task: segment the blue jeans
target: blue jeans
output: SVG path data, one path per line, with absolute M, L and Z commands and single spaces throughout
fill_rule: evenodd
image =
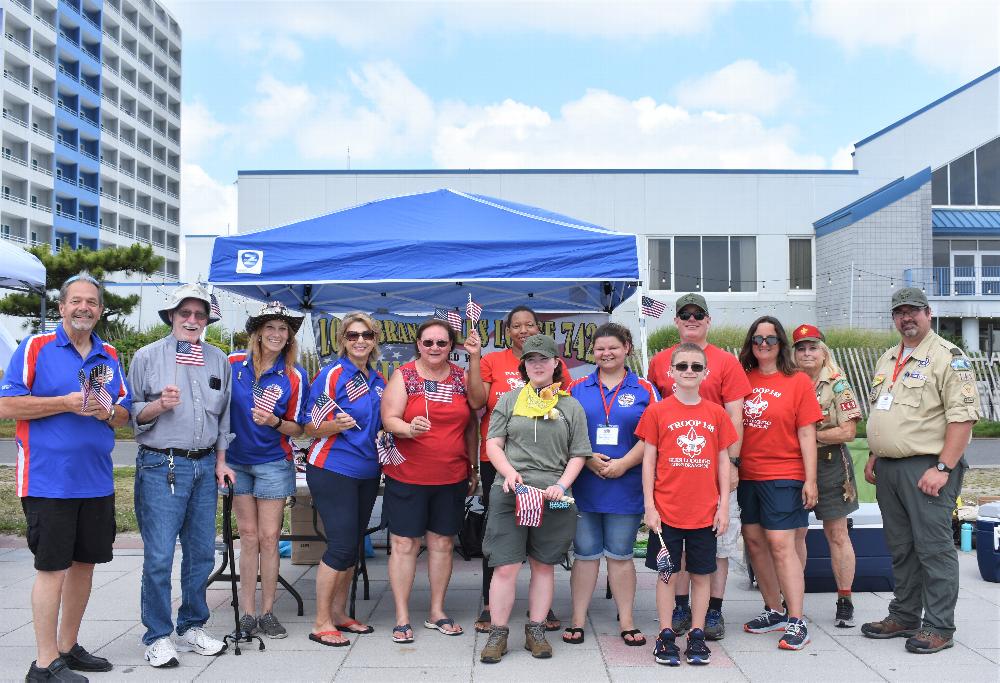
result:
M 140 447 L 137 455 L 135 485 L 135 511 L 144 546 L 144 558 L 141 585 L 141 620 L 147 630 L 142 639 L 145 646 L 173 632 L 171 601 L 171 576 L 176 540 L 180 538 L 182 552 L 181 573 L 182 602 L 177 615 L 177 634 L 182 635 L 190 628 L 203 626 L 211 615 L 206 601 L 207 580 L 214 567 L 217 497 L 214 452 L 198 460 L 179 457 L 173 458 L 175 479 L 173 495 L 168 482 L 168 457 Z

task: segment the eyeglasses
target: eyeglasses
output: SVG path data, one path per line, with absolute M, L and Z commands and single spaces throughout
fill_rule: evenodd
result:
M 203 311 L 197 311 L 185 309 L 175 311 L 178 317 L 182 319 L 187 319 L 192 317 L 199 321 L 203 321 L 208 318 L 208 314 Z
M 910 317 L 912 318 L 916 316 L 920 313 L 925 310 L 925 307 L 918 307 L 920 308 L 902 309 L 896 309 L 892 311 L 892 317 L 898 319 L 906 317 Z
M 704 312 L 700 311 L 692 313 L 692 312 L 685 311 L 680 313 L 676 316 L 681 320 L 686 321 L 693 317 L 696 321 L 700 321 L 704 320 L 708 315 Z
M 353 331 L 345 332 L 344 336 L 347 341 L 357 341 L 360 337 L 367 341 L 371 341 L 375 339 L 375 332 L 368 330 L 364 331 Z
M 769 346 L 773 346 L 777 345 L 779 341 L 779 337 L 775 335 L 769 335 L 765 336 L 759 335 L 754 335 L 751 339 L 753 345 L 760 346 L 766 343 Z
M 702 372 L 705 368 L 705 365 L 701 363 L 694 363 L 680 362 L 673 365 L 674 369 L 680 372 L 686 372 L 690 367 L 690 370 L 696 373 Z
M 420 342 L 423 347 L 427 348 L 431 348 L 435 346 L 439 348 L 445 348 L 451 345 L 451 342 L 448 340 L 435 340 L 425 339 Z

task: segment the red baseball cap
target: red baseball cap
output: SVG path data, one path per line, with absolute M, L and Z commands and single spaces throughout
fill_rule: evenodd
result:
M 820 331 L 815 325 L 804 324 L 797 327 L 793 333 L 793 345 L 803 341 L 824 341 L 824 337 Z

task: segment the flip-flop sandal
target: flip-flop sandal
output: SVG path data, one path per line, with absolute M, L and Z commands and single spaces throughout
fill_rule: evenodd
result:
M 479 633 L 490 633 L 491 619 L 490 610 L 484 609 L 477 619 L 474 625 L 474 630 Z M 485 624 L 485 626 L 481 626 L 480 624 Z
M 575 627 L 570 627 L 565 629 L 562 638 L 563 641 L 569 644 L 582 644 L 585 640 L 585 632 L 583 628 Z M 572 637 L 579 633 L 579 638 Z
M 461 635 L 465 632 L 458 626 L 458 630 L 449 630 L 444 627 L 447 626 L 455 626 L 454 620 L 450 618 L 443 618 L 433 622 L 426 620 L 423 624 L 425 628 L 436 630 L 447 636 L 456 636 Z
M 336 625 L 338 629 L 354 634 L 368 634 L 373 633 L 375 629 L 369 625 L 365 625 L 358 621 L 350 618 L 349 620 L 341 624 Z M 359 629 L 355 627 L 363 627 Z
M 623 630 L 620 634 L 622 639 L 627 646 L 637 647 L 646 645 L 646 640 L 640 629 L 632 629 L 630 630 Z M 630 640 L 626 636 L 633 636 Z
M 313 641 L 325 646 L 336 647 L 341 647 L 350 645 L 350 641 L 346 640 L 339 642 L 332 642 L 323 639 L 323 636 L 332 636 L 341 637 L 344 635 L 338 630 L 332 630 L 309 634 L 309 640 Z
M 412 632 L 412 627 L 409 623 L 395 626 L 392 630 L 392 640 L 397 643 L 405 644 L 414 642 L 414 637 L 405 635 L 408 631 Z

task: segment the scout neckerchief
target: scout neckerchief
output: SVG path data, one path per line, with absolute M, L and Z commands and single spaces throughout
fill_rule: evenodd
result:
M 560 396 L 569 396 L 569 393 L 560 389 L 560 383 L 554 383 L 537 391 L 528 382 L 520 391 L 513 410 L 513 415 L 533 418 L 554 419 L 558 419 L 560 414 L 556 406 Z M 537 444 L 537 419 L 532 421 L 534 426 L 534 439 Z

